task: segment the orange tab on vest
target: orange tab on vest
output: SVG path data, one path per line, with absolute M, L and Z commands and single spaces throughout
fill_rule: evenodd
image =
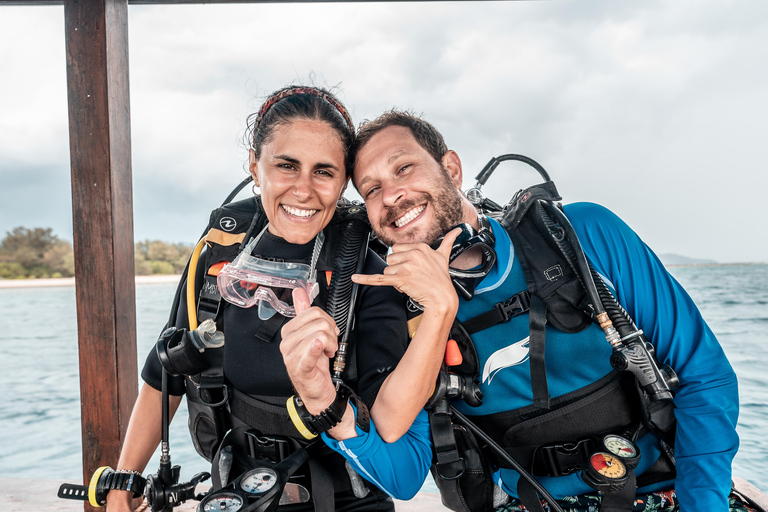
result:
M 207 273 L 212 276 L 217 276 L 225 265 L 226 265 L 230 262 L 224 261 L 220 261 L 210 267 Z
M 331 282 L 332 276 L 332 271 L 328 270 L 330 271 L 325 271 L 326 278 L 326 282 L 329 287 Z
M 457 366 L 463 363 L 463 357 L 456 341 L 452 339 L 449 339 L 446 346 L 445 359 L 445 364 L 448 366 Z

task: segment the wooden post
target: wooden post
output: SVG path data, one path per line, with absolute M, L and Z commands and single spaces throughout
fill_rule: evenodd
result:
M 138 387 L 137 377 L 134 260 L 128 57 L 127 0 L 64 0 L 65 21 L 74 239 L 82 421 L 83 470 L 86 481 L 98 466 L 116 464 Z

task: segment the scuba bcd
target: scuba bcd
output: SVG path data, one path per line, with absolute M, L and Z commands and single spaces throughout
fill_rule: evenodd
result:
M 483 510 L 491 507 L 492 489 L 485 483 L 491 470 L 487 465 L 517 469 L 521 476 L 517 495 L 529 509 L 539 510 L 537 493 L 546 497 L 517 466 L 521 465 L 537 475 L 560 476 L 581 470 L 587 461 L 586 452 L 601 445 L 591 435 L 603 430 L 622 434 L 630 424 L 641 424 L 644 432 L 651 431 L 662 439 L 662 446 L 672 446 L 674 441 L 674 413 L 671 390 L 677 386 L 677 379 L 670 367 L 656 363 L 652 347 L 586 259 L 573 229 L 559 204 L 561 198 L 546 171 L 536 161 L 521 155 L 509 154 L 492 159 L 477 176 L 477 184 L 465 193 L 478 210 L 481 218 L 486 215 L 497 221 L 509 236 L 523 271 L 527 289 L 495 305 L 491 310 L 453 325 L 450 344 L 455 341 L 462 353 L 458 365 L 447 360 L 431 402 L 434 406 L 430 418 L 436 457 L 433 473 L 446 506 L 455 510 Z M 523 313 L 529 314 L 530 347 L 529 351 L 533 404 L 519 411 L 522 418 L 536 418 L 539 425 L 520 438 L 523 447 L 517 447 L 513 432 L 520 432 L 514 411 L 485 416 L 473 416 L 472 422 L 453 409 L 455 424 L 451 425 L 451 412 L 446 403 L 447 398 L 463 399 L 469 406 L 478 406 L 480 369 L 471 336 Z M 565 403 L 559 398 L 550 401 L 544 362 L 545 323 L 567 333 L 578 333 L 594 322 L 599 325 L 612 349 L 610 363 L 615 370 L 595 384 L 569 395 L 569 408 L 583 408 L 582 416 L 571 417 L 575 426 L 564 429 L 551 427 Z M 520 191 L 504 207 L 484 197 L 481 189 L 500 162 L 510 160 L 521 161 L 533 167 L 545 182 Z M 621 501 L 625 506 L 635 479 L 629 468 L 629 484 L 623 487 L 623 496 L 615 483 L 606 502 L 606 510 Z M 588 417 L 600 417 L 615 409 L 623 411 L 610 422 L 581 421 Z M 586 406 L 596 393 L 604 397 L 602 406 Z M 465 299 L 466 282 L 456 292 Z M 511 464 L 508 458 L 511 453 L 521 464 Z M 491 453 L 476 460 L 476 452 Z M 475 432 L 474 439 L 467 439 L 467 431 Z M 472 470 L 463 468 L 468 463 L 474 463 Z M 673 471 L 673 462 L 665 467 Z M 554 510 L 557 504 L 548 499 Z
M 187 264 L 176 292 L 167 327 L 159 337 L 155 349 L 162 371 L 162 433 L 160 466 L 158 472 L 145 479 L 135 472 L 100 468 L 92 479 L 90 487 L 64 484 L 58 493 L 61 498 L 88 500 L 95 506 L 103 506 L 108 492 L 113 489 L 130 490 L 137 496 L 144 495 L 153 511 L 169 511 L 188 499 L 205 500 L 197 510 L 222 510 L 229 493 L 240 496 L 240 504 L 226 510 L 273 511 L 280 504 L 314 502 L 316 511 L 333 510 L 335 489 L 353 489 L 355 494 L 369 492 L 358 475 L 337 474 L 312 461 L 312 457 L 323 456 L 322 442 L 295 442 L 290 436 L 301 437 L 287 415 L 283 418 L 273 405 L 259 401 L 226 385 L 223 375 L 224 334 L 218 330 L 225 309 L 216 282 L 217 272 L 243 250 L 254 230 L 263 231 L 266 219 L 259 197 L 231 203 L 232 199 L 253 178 L 249 177 L 241 183 L 211 215 L 208 225 Z M 338 386 L 350 391 L 341 381 L 356 383 L 356 354 L 350 333 L 354 330 L 354 306 L 358 285 L 351 282 L 350 275 L 361 270 L 366 258 L 370 229 L 364 207 L 342 200 L 325 232 L 331 235 L 316 270 L 323 276 L 323 298 L 327 310 L 339 328 L 339 349 L 332 366 L 332 375 Z M 180 466 L 171 466 L 168 432 L 169 375 L 183 376 L 190 414 L 189 425 L 196 451 L 213 463 L 214 492 L 196 495 L 195 486 L 212 476 L 207 473 L 198 474 L 189 482 L 179 483 Z M 246 442 L 245 453 L 253 467 L 230 482 L 228 475 L 232 462 L 232 447 L 238 453 L 243 452 L 240 444 Z M 285 319 L 282 315 L 263 315 L 266 328 L 259 331 L 262 341 L 269 342 Z M 311 492 L 301 484 L 288 481 L 299 466 L 308 467 L 303 482 L 312 474 Z M 291 265 L 260 265 L 254 269 L 271 271 L 273 285 L 280 276 L 279 270 Z M 249 429 L 250 419 L 266 417 L 266 424 L 257 423 L 259 430 Z M 359 416 L 367 412 L 364 402 L 357 401 Z M 313 263 L 320 254 L 321 242 L 315 244 Z M 216 450 L 225 444 L 230 451 L 221 454 Z M 312 416 L 304 419 L 311 424 Z

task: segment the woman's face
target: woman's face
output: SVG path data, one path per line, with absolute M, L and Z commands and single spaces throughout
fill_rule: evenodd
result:
M 297 119 L 288 123 L 276 126 L 268 142 L 262 146 L 260 158 L 255 160 L 254 150 L 250 151 L 250 171 L 261 193 L 262 203 L 269 221 L 269 232 L 295 244 L 303 244 L 312 240 L 330 221 L 334 213 L 336 204 L 347 184 L 344 163 L 345 156 L 342 142 L 336 131 L 327 123 L 315 120 Z

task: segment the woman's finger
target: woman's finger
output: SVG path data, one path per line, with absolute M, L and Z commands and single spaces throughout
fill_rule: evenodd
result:
M 310 308 L 311 304 L 308 294 L 305 289 L 301 288 L 297 288 L 292 291 L 292 295 L 294 304 L 294 308 L 297 316 L 306 311 Z

